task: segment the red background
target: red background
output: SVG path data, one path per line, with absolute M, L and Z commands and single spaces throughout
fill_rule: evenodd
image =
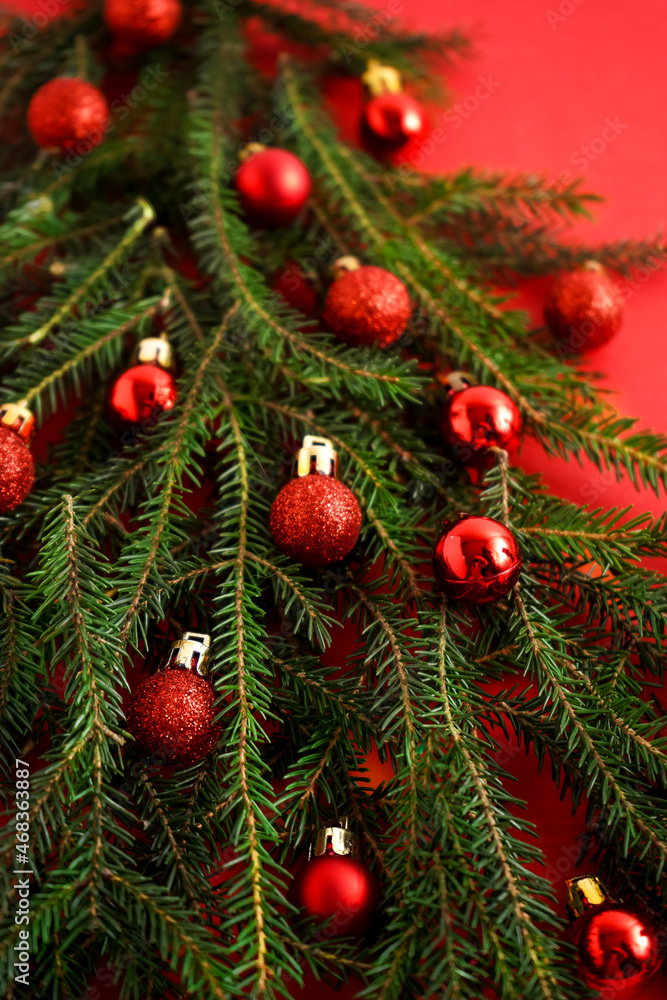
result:
M 440 119 L 447 109 L 432 109 L 433 126 L 443 126 L 446 137 L 427 158 L 422 170 L 451 171 L 471 164 L 510 172 L 538 172 L 558 178 L 565 170 L 578 175 L 585 157 L 586 188 L 604 196 L 608 201 L 596 209 L 595 225 L 582 221 L 565 238 L 590 242 L 654 234 L 665 222 L 664 156 L 667 145 L 665 132 L 667 24 L 664 2 L 613 0 L 468 0 L 465 5 L 441 0 L 403 0 L 395 23 L 435 32 L 459 24 L 473 31 L 477 56 L 447 72 L 447 83 L 457 102 L 475 94 L 481 79 L 492 81 L 492 92 L 456 129 Z M 663 345 L 667 274 L 637 274 L 619 335 L 588 358 L 590 367 L 605 373 L 605 384 L 614 389 L 619 412 L 638 417 L 641 426 L 667 432 L 664 408 L 667 355 Z M 528 816 L 535 823 L 559 897 L 559 910 L 564 913 L 562 879 L 576 873 L 570 849 L 583 829 L 583 817 L 570 817 L 569 796 L 562 804 L 547 772 L 539 777 L 534 760 L 509 748 L 502 765 L 519 779 L 516 790 L 528 803 Z M 542 470 L 553 491 L 580 504 L 594 497 L 605 506 L 634 503 L 638 509 L 662 513 L 666 502 L 647 492 L 637 493 L 628 483 L 614 484 L 592 467 L 547 460 L 539 447 L 529 440 L 523 448 L 519 463 L 529 471 Z M 357 119 L 358 107 L 350 104 L 351 90 L 358 99 L 358 87 L 345 84 L 331 94 L 345 133 Z M 517 299 L 540 324 L 544 280 L 523 283 Z M 617 122 L 618 135 L 600 152 L 581 150 L 602 135 L 607 118 Z M 642 1000 L 664 998 L 664 979 L 657 979 L 637 996 Z M 325 984 L 309 984 L 303 996 L 325 1000 L 332 992 Z M 23 10 L 40 10 L 39 0 L 18 0 Z M 385 13 L 388 0 L 371 6 Z M 345 644 L 339 644 L 333 655 L 339 660 Z

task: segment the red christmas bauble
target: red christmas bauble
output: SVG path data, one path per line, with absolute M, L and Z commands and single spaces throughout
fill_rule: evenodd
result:
M 570 932 L 578 954 L 580 970 L 588 986 L 594 989 L 612 988 L 619 993 L 633 989 L 646 981 L 660 967 L 662 956 L 656 928 L 649 918 L 620 903 L 607 903 L 593 908 L 578 918 L 572 925 Z
M 407 288 L 394 274 L 380 267 L 372 266 L 363 266 L 354 270 L 346 271 L 332 283 L 328 291 L 324 311 L 324 319 L 339 338 L 350 343 L 368 345 L 377 341 L 382 348 L 396 341 L 403 333 L 410 319 L 412 310 L 410 298 Z
M 590 262 L 582 268 L 559 277 L 550 288 L 545 305 L 545 317 L 547 325 L 561 346 L 567 348 L 569 353 L 576 353 L 596 348 L 610 339 L 620 327 L 623 315 L 623 298 L 620 291 L 597 262 Z
M 180 0 L 104 0 L 104 18 L 106 23 L 120 42 L 130 50 L 137 51 L 162 44 L 172 37 L 181 22 L 182 8 Z
M 151 758 L 154 763 L 181 766 L 192 765 L 205 757 L 214 747 L 221 734 L 221 725 L 214 722 L 214 693 L 209 682 L 191 670 L 177 668 L 162 670 L 144 680 L 136 690 L 128 708 L 127 729 L 135 738 L 134 746 L 142 756 Z
M 314 316 L 317 310 L 317 295 L 312 285 L 297 264 L 291 262 L 287 267 L 280 271 L 274 280 L 272 285 L 273 289 L 279 293 L 291 307 L 307 316 Z
M 290 223 L 298 216 L 308 200 L 312 186 L 310 174 L 303 161 L 286 149 L 270 148 L 254 152 L 241 162 L 235 177 L 235 186 L 244 210 L 256 223 L 265 226 L 278 226 Z
M 520 549 L 513 532 L 499 521 L 485 516 L 461 515 L 457 521 L 444 523 L 441 536 L 436 543 L 433 553 L 433 570 L 437 584 L 448 598 L 479 606 L 492 603 L 508 594 L 519 578 L 522 562 Z
M 493 455 L 488 452 L 490 447 L 512 450 L 518 445 L 522 424 L 520 411 L 512 399 L 499 389 L 484 385 L 470 386 L 452 394 L 444 409 L 441 424 L 442 433 L 454 457 L 465 465 L 479 468 L 493 463 Z
M 146 420 L 154 420 L 163 411 L 173 409 L 177 399 L 177 389 L 175 381 L 170 372 L 156 365 L 146 364 L 139 364 L 122 373 L 113 385 L 110 397 L 110 408 L 119 422 L 127 424 L 139 424 Z
M 58 77 L 46 83 L 35 92 L 28 107 L 27 118 L 28 127 L 36 144 L 45 149 L 57 148 L 85 155 L 103 140 L 109 121 L 109 109 L 105 96 L 98 88 L 83 80 L 71 77 Z
M 34 465 L 32 456 L 28 446 L 14 430 L 6 426 L 0 426 L 0 514 L 5 514 L 15 509 L 28 495 L 34 482 Z
M 270 529 L 275 543 L 280 550 L 295 561 L 313 566 L 325 566 L 340 560 L 350 552 L 358 540 L 362 518 L 358 502 L 355 496 L 342 482 L 324 474 L 311 474 L 293 479 L 283 487 L 274 500 L 270 514 Z
M 414 98 L 403 92 L 392 93 L 388 92 L 370 98 L 363 110 L 363 126 L 369 132 L 373 139 L 390 149 L 399 149 L 411 139 L 421 134 L 427 128 L 427 118 L 422 107 Z
M 379 886 L 371 872 L 355 858 L 328 853 L 315 858 L 307 863 L 297 877 L 295 888 L 295 899 L 307 915 L 325 924 L 320 933 L 327 937 L 363 936 L 380 898 Z

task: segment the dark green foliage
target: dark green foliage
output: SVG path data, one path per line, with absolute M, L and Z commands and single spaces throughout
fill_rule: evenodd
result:
M 121 996 L 291 996 L 308 968 L 336 983 L 354 972 L 366 998 L 477 1000 L 488 987 L 504 1000 L 574 1000 L 583 994 L 552 906 L 552 886 L 527 867 L 542 856 L 498 756 L 501 732 L 532 752 L 586 817 L 609 879 L 658 911 L 667 886 L 667 721 L 645 696 L 645 685 L 662 677 L 667 616 L 664 578 L 642 560 L 667 554 L 667 519 L 577 506 L 548 495 L 538 480 L 509 467 L 503 452 L 480 486 L 447 459 L 438 433 L 439 405 L 430 372 L 452 366 L 507 391 L 546 450 L 662 491 L 667 483 L 667 441 L 617 414 L 570 359 L 561 359 L 488 282 L 511 272 L 546 272 L 593 256 L 631 276 L 636 264 L 663 260 L 658 240 L 580 249 L 557 241 L 562 228 L 597 200 L 578 184 L 470 171 L 435 179 L 387 169 L 340 140 L 321 109 L 319 73 L 362 71 L 368 56 L 390 60 L 423 85 L 434 59 L 466 54 L 469 42 L 457 31 L 437 40 L 408 35 L 362 5 L 319 0 L 287 14 L 277 2 L 187 6 L 191 28 L 140 66 L 158 80 L 93 152 L 70 162 L 36 153 L 24 132 L 2 149 L 0 285 L 3 400 L 27 399 L 41 425 L 66 406 L 73 416 L 25 504 L 0 520 L 2 614 L 0 701 L 4 808 L 0 968 L 3 994 L 11 995 L 15 936 L 13 761 L 38 751 L 30 788 L 33 986 L 36 997 L 81 996 L 96 976 L 120 983 Z M 183 628 L 212 633 L 212 679 L 224 735 L 211 758 L 172 775 L 135 758 L 121 703 L 133 663 L 155 659 Z M 276 552 L 267 524 L 272 498 L 290 476 L 295 442 L 308 432 L 329 436 L 338 451 L 340 476 L 356 494 L 364 515 L 360 543 L 345 564 L 312 573 Z M 272 288 L 277 270 L 296 260 L 322 296 L 334 258 L 348 251 L 394 272 L 408 285 L 416 308 L 402 345 L 383 351 L 346 347 L 285 304 Z M 318 826 L 346 816 L 360 835 L 364 858 L 384 884 L 384 900 L 374 938 L 364 944 L 323 940 L 290 903 L 290 866 Z M 490 514 L 512 525 L 525 556 L 521 583 L 508 600 L 477 614 L 444 604 L 433 591 L 428 561 L 440 521 L 458 510 Z M 314 178 L 311 212 L 283 231 L 252 230 L 240 212 L 231 182 L 241 145 L 272 120 L 275 141 L 303 156 Z M 155 424 L 119 439 L 106 420 L 106 386 L 127 365 L 134 342 L 155 329 L 167 329 L 179 361 L 179 404 Z M 8 50 L 0 61 L 0 113 L 20 119 L 35 88 L 58 73 L 76 71 L 86 35 L 95 79 L 105 30 L 99 10 L 92 9 Z M 317 49 L 317 73 L 283 54 L 272 93 L 247 56 L 246 20 L 258 14 L 270 28 Z M 325 667 L 320 658 L 350 618 L 359 638 L 349 663 Z M 392 779 L 370 789 L 366 756 L 375 751 L 394 768 Z M 182 247 L 193 251 L 199 274 L 186 279 Z M 487 680 L 505 672 L 506 687 L 492 695 Z

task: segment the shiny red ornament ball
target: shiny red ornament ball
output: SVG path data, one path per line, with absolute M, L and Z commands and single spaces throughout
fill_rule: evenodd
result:
M 362 936 L 366 931 L 374 911 L 380 900 L 380 890 L 376 879 L 366 867 L 353 857 L 327 853 L 308 862 L 296 878 L 295 898 L 306 914 L 324 925 L 320 931 L 324 937 Z
M 499 389 L 484 385 L 470 386 L 452 394 L 445 406 L 442 417 L 441 427 L 444 438 L 454 458 L 466 465 L 475 468 L 481 468 L 493 464 L 494 458 L 488 449 L 495 447 L 511 451 L 515 449 L 519 442 L 522 424 L 520 411 L 512 399 Z
M 545 321 L 559 344 L 559 354 L 564 352 L 574 354 L 597 348 L 609 340 L 619 330 L 623 315 L 623 298 L 619 289 L 608 276 L 603 267 L 595 262 L 591 262 L 580 269 L 564 274 L 555 281 L 549 291 L 545 305 Z
M 172 37 L 181 22 L 182 8 L 180 0 L 104 0 L 104 20 L 118 40 L 131 50 L 139 51 L 143 49 L 160 45 Z
M 28 107 L 27 118 L 28 126 L 36 145 L 48 149 L 57 148 L 84 156 L 103 140 L 109 121 L 109 109 L 105 96 L 98 88 L 83 80 L 72 77 L 58 77 L 46 83 L 35 92 Z
M 135 738 L 134 747 L 143 756 L 158 764 L 188 766 L 198 762 L 211 752 L 220 737 L 221 725 L 214 722 L 214 693 L 209 682 L 191 670 L 174 668 L 160 671 L 144 680 L 134 694 L 128 708 L 127 729 Z
M 276 148 L 269 148 L 250 154 L 239 166 L 235 179 L 235 185 L 244 211 L 260 226 L 278 226 L 290 223 L 297 217 L 308 201 L 312 186 L 310 174 L 303 161 L 287 150 Z
M 371 98 L 363 109 L 363 125 L 372 138 L 389 149 L 395 150 L 403 146 L 411 139 L 423 133 L 427 126 L 427 118 L 422 107 L 414 98 L 403 92 L 392 93 L 386 92 Z
M 324 319 L 341 340 L 358 345 L 369 345 L 377 341 L 382 348 L 392 344 L 402 335 L 410 319 L 412 311 L 410 297 L 406 286 L 392 273 L 380 267 L 372 266 L 363 266 L 354 270 L 346 271 L 332 283 L 328 291 L 324 311 Z
M 325 566 L 343 559 L 352 549 L 357 541 L 361 530 L 362 516 L 356 496 L 341 482 L 324 474 L 311 474 L 293 479 L 283 487 L 274 500 L 270 514 L 270 528 L 275 544 L 286 555 L 298 562 L 312 566 Z
M 177 400 L 177 389 L 175 381 L 170 372 L 156 365 L 146 364 L 139 364 L 122 373 L 113 385 L 110 397 L 110 407 L 118 422 L 125 424 L 140 424 L 144 421 L 154 421 L 162 411 L 172 410 Z
M 493 603 L 509 593 L 519 578 L 522 562 L 521 553 L 516 539 L 511 530 L 497 520 L 485 516 L 461 515 L 457 521 L 444 523 L 441 536 L 436 543 L 433 553 L 433 571 L 438 586 L 448 598 L 477 606 Z
M 640 986 L 655 973 L 661 964 L 662 956 L 656 928 L 650 919 L 624 904 L 611 902 L 594 907 L 576 920 L 570 928 L 573 943 L 577 951 L 580 969 L 587 985 L 593 989 L 613 988 L 614 992 L 622 993 Z
M 28 446 L 14 430 L 6 426 L 0 426 L 0 514 L 5 514 L 15 509 L 28 496 L 34 481 L 34 465 L 32 456 Z

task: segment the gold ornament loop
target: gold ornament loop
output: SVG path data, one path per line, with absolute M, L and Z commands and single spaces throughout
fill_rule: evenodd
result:
M 336 479 L 337 461 L 337 452 L 333 449 L 333 444 L 328 438 L 306 434 L 303 439 L 302 446 L 297 453 L 296 464 L 296 477 L 303 477 L 316 472 Z
M 597 875 L 587 874 L 566 880 L 567 889 L 566 904 L 567 912 L 571 919 L 575 919 L 591 908 L 613 900 L 603 883 Z
M 189 670 L 202 677 L 206 677 L 209 673 L 208 662 L 208 656 L 210 648 L 210 635 L 203 633 L 185 632 L 181 638 L 173 644 L 167 658 L 159 670 L 182 669 Z
M 372 96 L 379 96 L 385 93 L 399 93 L 403 91 L 400 72 L 394 67 L 382 63 L 376 59 L 369 59 L 366 70 L 362 75 L 361 80 Z
M 29 442 L 34 431 L 35 425 L 34 413 L 27 407 L 24 400 L 15 403 L 4 403 L 0 408 L 0 423 L 5 426 L 15 431 L 20 438 L 25 442 Z
M 155 365 L 163 369 L 168 370 L 172 368 L 174 364 L 174 357 L 172 347 L 165 334 L 158 337 L 150 337 L 140 340 L 135 350 L 133 360 L 135 364 L 140 364 Z

